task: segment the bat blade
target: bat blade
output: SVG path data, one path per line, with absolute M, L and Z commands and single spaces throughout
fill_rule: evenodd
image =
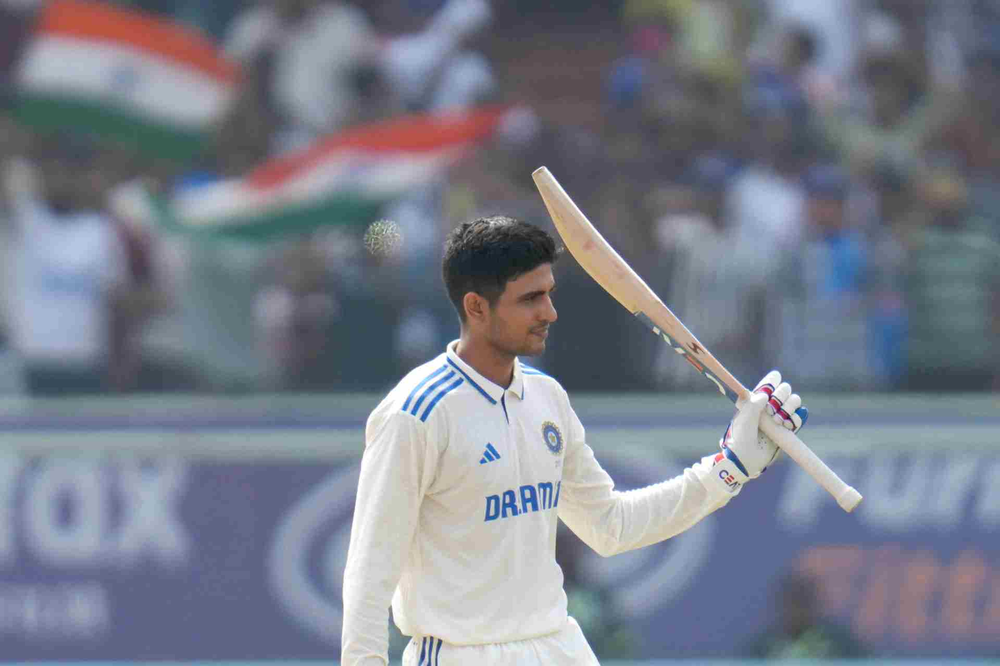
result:
M 616 300 L 666 342 L 698 371 L 715 384 L 718 390 L 739 406 L 748 398 L 749 392 L 694 336 L 598 232 L 546 167 L 540 167 L 532 173 L 533 179 L 554 224 L 566 247 L 585 271 Z M 845 483 L 794 434 L 765 418 L 761 423 L 761 429 L 833 496 L 844 510 L 851 512 L 862 499 L 860 493 Z
M 587 273 L 624 307 L 650 328 L 698 371 L 712 381 L 720 392 L 739 405 L 747 398 L 749 392 L 708 351 L 607 242 L 579 209 L 547 168 L 541 167 L 533 173 L 533 178 L 556 228 L 566 247 Z

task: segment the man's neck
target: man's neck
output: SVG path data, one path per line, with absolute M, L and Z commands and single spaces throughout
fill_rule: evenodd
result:
M 455 348 L 456 355 L 481 375 L 501 387 L 508 388 L 513 378 L 514 357 L 501 353 L 484 341 L 474 339 L 464 332 Z

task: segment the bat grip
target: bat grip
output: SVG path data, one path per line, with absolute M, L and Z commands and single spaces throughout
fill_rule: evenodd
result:
M 760 422 L 760 429 L 824 488 L 834 497 L 839 505 L 847 512 L 851 512 L 862 500 L 861 494 L 855 489 L 847 484 L 792 432 L 777 424 L 765 415 Z

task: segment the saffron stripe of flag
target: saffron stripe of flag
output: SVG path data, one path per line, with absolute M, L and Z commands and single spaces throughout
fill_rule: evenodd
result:
M 476 143 L 493 134 L 514 109 L 507 107 L 494 107 L 459 113 L 409 116 L 350 129 L 321 140 L 303 151 L 268 162 L 241 178 L 225 179 L 186 190 L 170 198 L 151 197 L 157 223 L 175 231 L 263 239 L 325 225 L 365 225 L 376 219 L 382 206 L 436 178 Z
M 191 29 L 159 17 L 90 0 L 54 0 L 46 5 L 16 70 L 19 115 L 25 122 L 51 128 L 84 131 L 131 141 L 146 151 L 164 156 L 183 157 L 197 152 L 207 135 L 223 117 L 235 95 L 239 71 L 212 42 Z

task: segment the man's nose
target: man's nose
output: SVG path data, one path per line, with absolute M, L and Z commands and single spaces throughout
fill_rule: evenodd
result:
M 557 321 L 558 315 L 553 303 L 552 303 L 551 299 L 548 299 L 548 306 L 546 312 L 546 318 L 550 323 Z

